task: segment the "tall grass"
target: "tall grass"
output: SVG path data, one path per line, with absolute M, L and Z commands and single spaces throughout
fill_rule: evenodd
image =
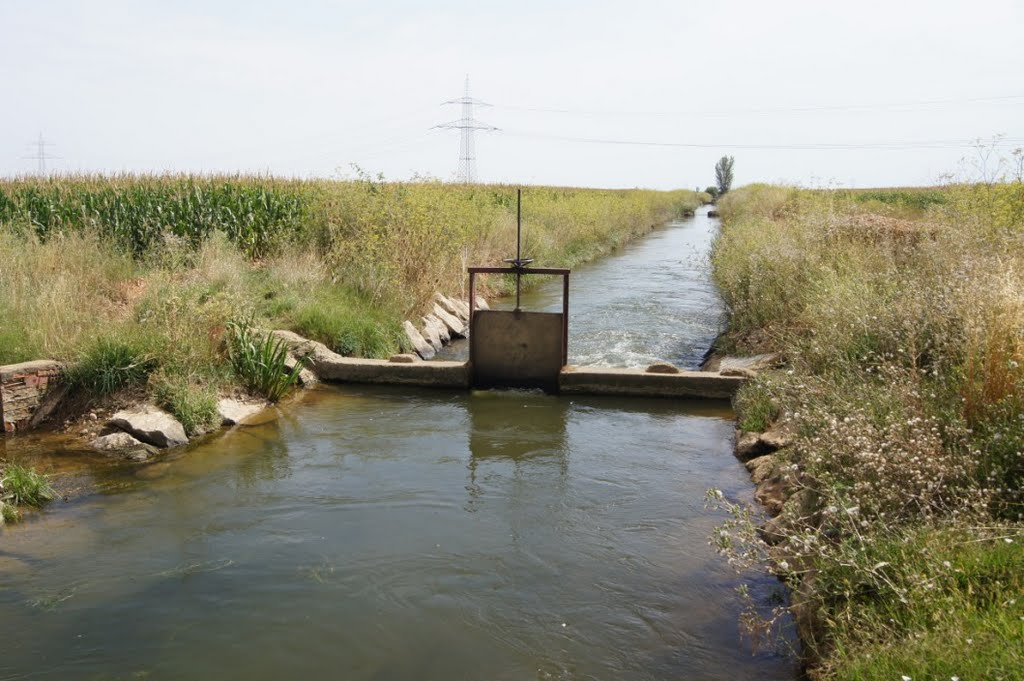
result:
M 1024 191 L 1020 182 L 909 190 L 853 192 L 758 186 L 732 191 L 719 203 L 725 222 L 712 254 L 713 272 L 731 313 L 728 344 L 740 351 L 779 351 L 788 359 L 789 370 L 761 377 L 741 391 L 736 404 L 741 422 L 759 430 L 776 418 L 798 435 L 795 444 L 780 454 L 798 488 L 808 490 L 815 504 L 785 519 L 786 534 L 780 549 L 794 590 L 809 649 L 819 654 L 812 674 L 822 679 L 929 678 L 996 678 L 1020 667 L 1021 650 L 1005 647 L 999 638 L 1012 632 L 1021 641 L 1018 569 L 1024 553 L 1024 290 Z

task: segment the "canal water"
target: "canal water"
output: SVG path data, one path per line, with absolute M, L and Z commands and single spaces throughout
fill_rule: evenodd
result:
M 579 365 L 618 367 L 643 367 L 655 362 L 670 362 L 682 368 L 696 369 L 724 324 L 723 304 L 710 278 L 708 255 L 719 221 L 708 217 L 705 207 L 692 218 L 669 224 L 597 261 L 574 269 L 570 277 L 570 310 L 569 363 Z M 562 310 L 562 277 L 547 277 L 548 281 L 523 293 L 520 304 L 523 310 L 558 312 Z M 468 342 L 460 341 L 442 350 L 439 359 L 465 359 L 468 355 Z M 496 309 L 512 309 L 515 305 L 513 298 L 494 302 Z
M 716 486 L 736 500 L 750 501 L 750 479 L 731 453 L 732 417 L 728 404 L 669 400 L 557 397 L 518 392 L 445 392 L 375 387 L 326 387 L 304 393 L 280 410 L 279 419 L 210 437 L 153 464 L 115 465 L 61 447 L 49 438 L 8 439 L 0 455 L 76 470 L 96 492 L 54 506 L 0 533 L 0 680 L 15 679 L 794 679 L 796 666 L 786 658 L 754 650 L 740 638 L 735 587 L 744 582 L 707 544 L 722 515 L 703 506 L 704 491 Z M 671 322 L 650 354 L 683 362 L 702 350 Z M 710 223 L 693 220 L 657 232 L 652 240 L 666 240 L 671 233 L 712 229 Z M 754 579 L 752 592 L 761 602 L 777 596 L 774 582 Z M 625 340 L 613 344 L 618 362 L 645 355 Z M 666 260 L 684 264 L 691 254 L 659 253 Z M 691 334 L 708 338 L 702 321 Z M 629 267 L 627 254 L 612 256 Z

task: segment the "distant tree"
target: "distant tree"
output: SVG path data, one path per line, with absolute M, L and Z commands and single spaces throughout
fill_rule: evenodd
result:
M 716 199 L 719 194 L 719 190 L 717 186 L 709 186 L 703 191 L 708 194 L 711 195 L 712 199 Z
M 715 167 L 715 173 L 717 186 L 719 195 L 725 194 L 731 187 L 733 180 L 733 171 L 734 159 L 730 156 L 723 156 L 718 162 Z

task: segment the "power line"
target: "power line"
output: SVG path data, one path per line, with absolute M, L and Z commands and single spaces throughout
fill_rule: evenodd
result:
M 778 150 L 899 150 L 926 149 L 965 148 L 977 146 L 979 140 L 932 140 L 905 142 L 861 142 L 770 144 L 706 143 L 672 142 L 565 136 L 524 131 L 507 130 L 503 132 L 507 136 L 583 143 L 628 146 L 706 149 Z M 1017 138 L 1004 138 L 993 143 L 1000 146 L 1019 144 L 1024 141 Z
M 997 102 L 1007 102 L 1017 100 L 1024 104 L 1024 94 L 1011 94 L 994 96 L 921 100 L 873 104 L 853 103 L 834 105 L 806 105 L 786 107 L 757 107 L 711 110 L 704 109 L 684 110 L 607 110 L 564 107 L 526 106 L 507 104 L 493 105 L 504 110 L 591 116 L 649 116 L 653 117 L 714 116 L 733 116 L 784 113 L 849 112 L 880 110 L 899 110 L 912 111 L 922 107 L 928 108 L 956 104 L 971 104 Z
M 446 101 L 442 105 L 455 104 L 461 105 L 462 117 L 457 120 L 433 126 L 442 129 L 457 129 L 461 131 L 460 140 L 459 173 L 460 181 L 467 184 L 476 182 L 476 168 L 475 139 L 474 135 L 476 130 L 497 131 L 498 128 L 476 120 L 473 114 L 473 106 L 479 106 L 488 107 L 492 105 L 475 99 L 470 96 L 469 79 L 466 75 L 464 96 L 458 99 Z
M 21 158 L 37 161 L 37 171 L 40 176 L 46 175 L 46 161 L 61 158 L 58 156 L 47 154 L 46 147 L 55 145 L 44 140 L 42 133 L 40 132 L 37 139 L 34 143 L 29 143 L 36 147 L 35 155 L 25 156 Z

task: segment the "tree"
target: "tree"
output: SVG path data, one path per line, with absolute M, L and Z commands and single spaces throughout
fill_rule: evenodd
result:
M 712 199 L 716 199 L 719 194 L 719 190 L 717 186 L 708 186 L 704 191 L 704 192 L 711 195 Z
M 716 182 L 720 195 L 725 194 L 731 187 L 733 180 L 733 171 L 734 159 L 730 156 L 723 156 L 717 163 L 715 167 Z

